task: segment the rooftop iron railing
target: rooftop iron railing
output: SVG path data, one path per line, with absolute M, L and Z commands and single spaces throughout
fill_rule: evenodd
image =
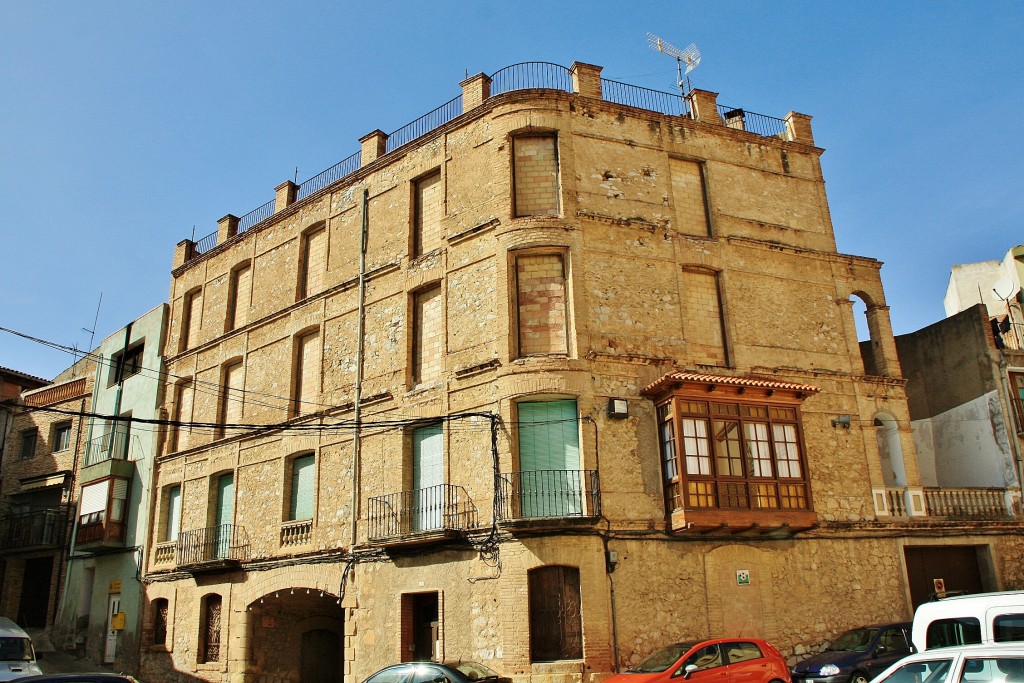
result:
M 677 94 L 654 90 L 602 78 L 602 96 L 607 101 L 669 115 L 687 117 L 691 116 L 689 102 Z
M 741 108 L 728 107 L 723 105 L 717 105 L 718 111 L 724 123 L 728 127 L 753 133 L 765 137 L 778 137 L 783 138 L 787 135 L 786 122 L 782 119 L 755 113 L 747 111 Z
M 517 90 L 534 89 L 546 89 L 573 92 L 573 80 L 570 70 L 563 66 L 546 62 L 526 62 L 505 67 L 491 75 L 490 96 L 494 96 Z M 603 98 L 607 101 L 675 116 L 691 117 L 690 103 L 679 95 L 602 79 Z M 391 133 L 386 140 L 386 154 L 419 138 L 455 119 L 462 113 L 462 96 L 460 95 Z M 783 137 L 787 134 L 784 120 L 739 109 L 719 105 L 719 111 L 728 126 L 767 137 Z M 300 184 L 296 193 L 296 201 L 311 195 L 357 171 L 361 166 L 361 152 L 356 153 Z M 276 204 L 273 200 L 240 218 L 237 230 L 239 234 L 272 217 Z M 197 256 L 205 253 L 217 246 L 218 231 L 214 231 L 194 243 L 192 254 Z

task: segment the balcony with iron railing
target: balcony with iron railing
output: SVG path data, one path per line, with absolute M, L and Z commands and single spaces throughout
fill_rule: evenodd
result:
M 597 470 L 536 470 L 500 474 L 499 507 L 499 519 L 503 524 L 524 525 L 547 525 L 553 522 L 559 524 L 572 520 L 591 522 L 601 515 L 600 483 Z
M 577 87 L 572 69 L 548 62 L 526 62 L 505 67 L 486 78 L 488 86 L 484 99 L 515 91 L 544 90 L 574 93 Z M 681 94 L 659 91 L 598 77 L 595 82 L 599 85 L 585 92 L 607 102 L 682 118 L 695 118 L 691 102 Z M 385 136 L 384 153 L 389 153 L 431 133 L 472 109 L 476 105 L 461 94 Z M 792 140 L 795 136 L 785 120 L 737 108 L 717 106 L 720 124 L 760 136 Z M 364 164 L 361 150 L 297 186 L 293 201 L 299 201 L 357 172 Z M 274 199 L 241 217 L 230 237 L 243 233 L 273 218 L 275 212 L 281 209 Z M 218 230 L 199 239 L 188 240 L 186 261 L 209 251 L 219 245 Z
M 923 487 L 923 512 L 925 517 L 952 520 L 980 520 L 1009 519 L 1017 517 L 1019 513 L 1015 505 L 1016 489 L 973 487 Z M 885 492 L 886 513 L 893 517 L 911 517 L 922 513 L 911 509 L 907 502 L 907 489 L 902 487 L 886 487 Z
M 182 531 L 176 542 L 175 554 L 178 568 L 195 573 L 231 569 L 235 568 L 249 559 L 249 541 L 245 528 L 231 524 L 224 524 L 211 527 Z M 158 555 L 161 549 L 157 547 Z
M 477 526 L 477 509 L 463 487 L 445 484 L 421 489 L 411 490 L 368 498 L 368 537 L 371 543 L 392 545 L 425 542 L 459 535 Z
M 58 547 L 62 542 L 69 509 L 62 507 L 11 514 L 0 517 L 0 551 L 19 551 Z

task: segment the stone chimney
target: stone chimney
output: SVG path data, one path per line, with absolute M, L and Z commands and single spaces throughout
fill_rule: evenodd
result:
M 388 135 L 378 129 L 359 139 L 362 146 L 361 151 L 361 166 L 365 166 L 371 163 L 385 154 Z
M 717 124 L 721 125 L 722 121 L 717 110 L 717 101 L 718 93 L 697 89 L 693 89 L 686 97 L 691 106 L 692 116 L 695 120 L 707 123 Z
M 595 99 L 603 99 L 601 79 L 602 67 L 579 62 L 574 62 L 569 70 L 572 78 L 573 87 L 573 91 L 582 96 Z
M 459 83 L 462 89 L 462 109 L 464 113 L 478 106 L 490 97 L 491 78 L 483 73 L 479 73 Z
M 297 195 L 298 186 L 293 181 L 286 181 L 275 188 L 276 194 L 275 198 L 274 213 L 279 212 L 294 203 Z
M 794 112 L 789 112 L 785 118 L 787 134 L 789 141 L 798 142 L 810 145 L 814 145 L 813 135 L 811 125 L 811 116 Z

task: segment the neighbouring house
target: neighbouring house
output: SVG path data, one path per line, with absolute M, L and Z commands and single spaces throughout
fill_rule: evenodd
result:
M 167 304 L 162 304 L 106 338 L 92 354 L 97 361 L 90 410 L 95 416 L 88 421 L 83 456 L 78 473 L 74 532 L 69 541 L 69 557 L 66 586 L 51 639 L 56 647 L 123 670 L 134 671 L 138 665 L 142 587 L 140 575 L 151 510 L 152 464 L 166 430 L 160 424 L 165 378 L 161 354 L 166 330 Z
M 0 480 L 0 587 L 0 616 L 9 617 L 24 627 L 43 628 L 51 626 L 60 600 L 67 564 L 67 543 L 76 501 L 75 474 L 84 451 L 84 420 L 81 414 L 89 410 L 94 363 L 87 357 L 66 370 L 51 383 L 24 391 L 16 398 L 4 403 L 10 415 L 10 426 L 5 445 Z
M 404 660 L 477 660 L 518 681 L 597 681 L 669 642 L 712 635 L 763 635 L 789 656 L 809 651 L 849 626 L 904 620 L 936 590 L 1024 588 L 1017 481 L 935 479 L 915 448 L 906 389 L 876 259 L 838 253 L 809 116 L 792 112 L 780 119 L 718 104 L 716 93 L 693 89 L 685 98 L 603 79 L 600 66 L 531 64 L 466 78 L 460 96 L 391 134 L 376 130 L 362 138 L 360 151 L 303 184 L 281 183 L 273 200 L 240 218 L 228 213 L 209 237 L 178 244 L 172 266 L 164 402 L 169 428 L 154 463 L 152 518 L 142 568 L 146 599 L 140 610 L 141 679 L 148 681 L 359 681 L 386 664 Z M 979 496 L 984 505 L 935 509 L 932 494 L 946 486 Z M 854 301 L 865 304 L 870 341 L 857 342 Z

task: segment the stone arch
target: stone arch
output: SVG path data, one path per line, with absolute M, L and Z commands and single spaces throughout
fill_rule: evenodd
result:
M 861 289 L 855 289 L 850 295 L 856 309 L 858 299 L 864 306 L 864 313 L 866 321 L 866 332 L 868 339 L 860 341 L 860 332 L 858 331 L 858 344 L 863 365 L 864 374 L 876 376 L 890 376 L 899 374 L 894 341 L 892 334 L 888 307 L 882 301 Z

